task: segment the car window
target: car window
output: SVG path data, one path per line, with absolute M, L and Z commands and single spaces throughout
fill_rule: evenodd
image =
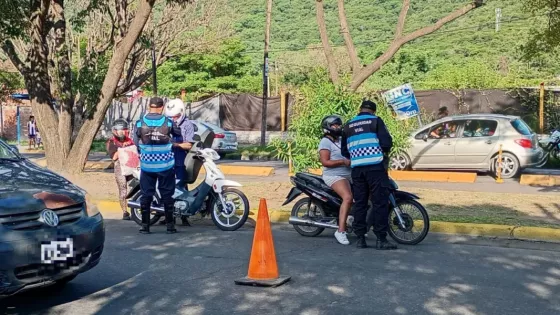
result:
M 486 137 L 493 136 L 495 133 L 498 125 L 497 121 L 491 120 L 466 120 L 463 131 L 463 137 L 467 138 L 480 137 Z
M 0 145 L 0 159 L 17 159 L 19 158 L 16 154 L 12 152 L 9 146 L 3 142 L 1 142 Z
M 511 125 L 513 126 L 516 131 L 522 135 L 526 135 L 526 136 L 534 134 L 533 133 L 533 131 L 531 129 L 523 120 L 519 119 L 514 119 L 516 120 L 511 121 Z
M 430 129 L 428 136 L 428 138 L 433 139 L 452 138 L 456 138 L 457 136 L 457 131 L 459 126 L 459 122 L 450 121 L 449 121 L 435 125 L 431 128 Z
M 423 130 L 417 134 L 416 133 L 415 139 L 420 140 L 422 140 L 425 134 L 426 136 L 427 132 L 428 134 L 429 128 L 427 128 Z

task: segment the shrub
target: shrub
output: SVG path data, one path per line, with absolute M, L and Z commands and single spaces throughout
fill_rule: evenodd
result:
M 377 115 L 383 119 L 393 138 L 393 148 L 390 155 L 394 155 L 407 149 L 409 144 L 407 140 L 411 130 L 416 126 L 415 122 L 398 121 L 393 116 L 393 111 L 385 105 L 381 98 L 374 94 L 369 96 L 364 94 L 350 92 L 342 86 L 337 86 L 325 80 L 326 76 L 316 75 L 311 78 L 309 82 L 300 89 L 296 105 L 294 106 L 289 128 L 288 139 L 276 139 L 269 145 L 275 152 L 276 157 L 286 162 L 292 160 L 295 171 L 304 171 L 311 168 L 319 168 L 320 164 L 317 151 L 318 145 L 323 135 L 320 124 L 323 117 L 333 114 L 340 115 L 346 121 L 355 116 L 364 97 L 374 100 L 378 105 Z

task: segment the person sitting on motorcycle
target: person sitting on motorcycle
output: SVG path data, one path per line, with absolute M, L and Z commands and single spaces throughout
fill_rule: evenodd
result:
M 129 137 L 128 130 L 128 124 L 126 120 L 122 119 L 118 119 L 113 122 L 112 131 L 113 136 L 106 142 L 106 149 L 109 156 L 114 161 L 114 172 L 119 194 L 119 200 L 121 208 L 123 212 L 123 220 L 130 220 L 131 218 L 127 208 L 127 202 L 126 198 L 127 194 L 127 178 L 122 175 L 121 166 L 118 154 L 118 148 L 126 147 L 134 145 L 133 140 Z
M 342 202 L 339 214 L 339 227 L 334 235 L 338 242 L 343 245 L 348 245 L 349 243 L 346 232 L 346 223 L 348 215 L 352 205 L 353 199 L 351 188 L 351 174 L 350 161 L 342 156 L 340 138 L 342 134 L 342 129 L 343 123 L 341 117 L 336 115 L 330 115 L 323 119 L 321 125 L 324 135 L 320 142 L 318 149 L 321 163 L 323 167 L 323 181 L 330 187 L 342 198 Z

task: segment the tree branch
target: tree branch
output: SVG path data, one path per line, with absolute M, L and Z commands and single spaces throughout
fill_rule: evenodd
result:
M 316 16 L 320 34 L 321 39 L 327 63 L 328 68 L 331 81 L 336 84 L 339 82 L 338 68 L 333 55 L 332 48 L 329 42 L 327 30 L 325 20 L 324 6 L 322 0 L 316 0 Z
M 400 37 L 393 41 L 385 53 L 379 57 L 372 63 L 357 73 L 354 74 L 350 87 L 351 90 L 355 91 L 362 85 L 364 81 L 377 71 L 393 57 L 402 47 L 404 45 L 409 42 L 432 33 L 438 30 L 446 24 L 455 20 L 463 16 L 482 5 L 482 0 L 475 0 L 469 4 L 451 13 L 445 17 L 439 20 L 434 24 L 417 30 L 407 35 Z
M 12 41 L 8 39 L 3 42 L 1 47 L 4 52 L 9 58 L 12 63 L 18 70 L 22 75 L 28 70 L 26 66 L 21 60 L 15 49 L 14 45 Z
M 403 0 L 401 11 L 399 15 L 398 21 L 395 34 L 395 40 L 397 40 L 402 36 L 404 29 L 405 23 L 410 5 L 410 0 Z
M 338 8 L 340 27 L 340 31 L 343 35 L 348 54 L 351 62 L 352 71 L 357 71 L 361 68 L 360 63 L 353 40 L 350 33 L 348 25 L 345 11 L 344 6 L 344 0 L 338 0 Z

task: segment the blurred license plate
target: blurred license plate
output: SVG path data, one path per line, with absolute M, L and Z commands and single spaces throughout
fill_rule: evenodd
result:
M 41 262 L 44 264 L 51 264 L 57 261 L 65 261 L 69 258 L 74 258 L 73 241 L 70 237 L 65 240 L 63 241 L 52 241 L 47 243 L 41 244 Z

